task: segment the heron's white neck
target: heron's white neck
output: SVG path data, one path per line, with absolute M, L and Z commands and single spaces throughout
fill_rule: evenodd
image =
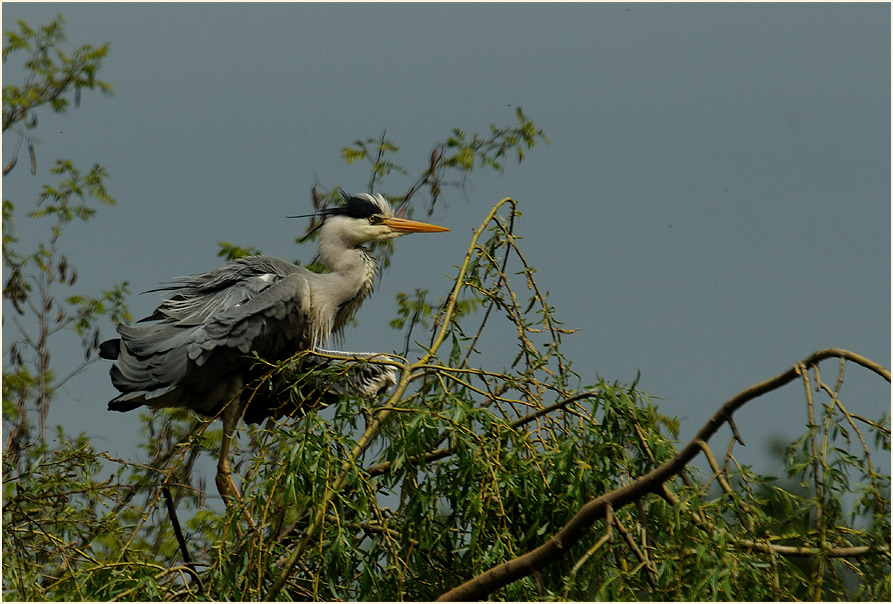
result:
M 318 246 L 318 253 L 323 264 L 330 270 L 337 273 L 349 273 L 356 269 L 358 263 L 362 263 L 362 251 L 360 247 L 363 242 L 357 238 L 351 222 L 340 216 L 334 216 L 327 219 L 321 227 Z
M 313 309 L 319 330 L 314 339 L 314 345 L 320 345 L 322 341 L 333 335 L 338 335 L 347 321 L 357 310 L 365 297 L 371 292 L 377 271 L 377 267 L 374 260 L 357 242 L 351 239 L 346 229 L 340 229 L 337 220 L 331 224 L 327 221 L 320 236 L 318 251 L 320 260 L 331 272 L 318 277 L 314 282 Z

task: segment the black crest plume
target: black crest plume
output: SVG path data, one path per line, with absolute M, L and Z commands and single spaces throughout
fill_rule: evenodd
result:
M 343 200 L 343 205 L 320 208 L 315 212 L 311 214 L 290 216 L 287 218 L 314 218 L 341 215 L 357 219 L 367 218 L 381 213 L 382 211 L 376 204 L 364 197 L 350 195 L 342 189 L 338 191 Z M 324 220 L 316 224 L 311 229 L 299 242 L 303 242 L 321 227 Z

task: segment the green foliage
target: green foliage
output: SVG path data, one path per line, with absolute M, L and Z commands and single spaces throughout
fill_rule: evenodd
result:
M 64 229 L 113 201 L 103 185 L 107 173 L 98 165 L 85 172 L 60 159 L 50 172 L 59 182 L 45 186 L 28 218 L 48 224 L 47 239 L 25 252 L 15 233 L 16 204 L 3 201 L 4 300 L 9 300 L 19 336 L 6 345 L 3 381 L 3 589 L 7 600 L 430 600 L 563 534 L 560 556 L 485 596 L 510 600 L 737 600 L 842 599 L 888 600 L 890 585 L 890 481 L 871 457 L 890 449 L 889 417 L 870 420 L 851 411 L 843 399 L 843 360 L 833 385 L 823 381 L 817 365 L 802 366 L 805 434 L 785 449 L 783 478 L 760 476 L 738 458 L 733 440 L 718 459 L 705 441 L 700 447 L 710 471 L 686 466 L 634 498 L 607 509 L 594 523 L 566 534 L 561 532 L 594 500 L 627 488 L 677 455 L 678 421 L 663 415 L 638 386 L 579 376 L 562 351 L 563 340 L 574 332 L 562 325 L 521 248 L 520 211 L 511 199 L 496 204 L 475 234 L 454 278 L 439 295 L 425 290 L 398 294 L 393 327 L 407 333 L 398 384 L 391 393 L 373 401 L 346 397 L 322 410 L 318 390 L 342 378 L 339 366 L 313 368 L 310 393 L 307 373 L 295 373 L 292 363 L 269 364 L 264 388 L 275 388 L 305 404 L 297 416 L 243 429 L 233 457 L 242 497 L 226 510 L 209 491 L 200 464 L 216 458 L 222 435 L 213 419 L 199 420 L 180 409 L 143 415 L 140 461 L 116 459 L 94 449 L 88 439 L 56 430 L 54 441 L 45 434 L 45 414 L 68 378 L 94 358 L 102 320 L 126 321 L 126 283 L 97 294 L 76 293 L 77 273 L 62 252 Z M 519 161 L 545 134 L 518 108 L 515 124 L 480 135 L 457 129 L 436 145 L 408 191 L 385 196 L 408 214 L 424 204 L 430 213 L 448 184 L 462 187 L 468 174 L 481 167 L 504 170 L 510 157 Z M 4 57 L 23 50 L 29 75 L 26 86 L 4 88 L 4 118 L 28 127 L 35 107 L 66 108 L 63 94 L 99 84 L 94 72 L 107 47 L 84 51 L 94 65 L 59 89 L 59 69 L 75 69 L 55 47 L 63 38 L 60 18 L 45 28 L 8 33 Z M 370 190 L 410 171 L 394 161 L 398 146 L 383 134 L 342 150 L 346 163 L 370 166 Z M 66 372 L 49 353 L 63 333 L 79 337 L 85 359 Z M 230 260 L 259 251 L 221 241 L 219 256 Z M 313 190 L 314 208 L 334 202 L 338 192 Z M 168 504 L 178 513 L 184 546 L 179 545 Z M 406 358 L 412 341 L 423 349 L 420 359 Z M 495 348 L 508 335 L 513 348 Z
M 3 48 L 2 54 L 4 65 L 11 56 L 25 54 L 24 66 L 28 75 L 23 85 L 8 84 L 3 87 L 3 133 L 22 121 L 29 130 L 37 124 L 32 110 L 48 104 L 54 113 L 64 113 L 71 104 L 67 94 L 72 93 L 75 106 L 79 106 L 81 90 L 99 89 L 103 94 L 112 94 L 112 86 L 96 77 L 102 61 L 108 51 L 108 43 L 96 48 L 90 45 L 83 45 L 70 54 L 62 51 L 59 46 L 65 39 L 63 17 L 59 15 L 48 24 L 34 29 L 22 20 L 18 20 L 19 31 L 5 31 L 6 43 Z
M 516 125 L 501 127 L 491 123 L 489 137 L 475 133 L 469 136 L 463 129 L 454 128 L 447 139 L 434 145 L 426 166 L 406 192 L 401 195 L 385 196 L 392 201 L 401 201 L 411 216 L 413 198 L 424 189 L 428 192 L 427 213 L 431 214 L 435 205 L 442 195 L 444 186 L 464 187 L 468 175 L 477 167 L 489 167 L 500 172 L 504 171 L 507 158 L 513 154 L 519 164 L 526 158 L 526 151 L 535 146 L 538 141 L 550 142 L 543 130 L 537 129 L 533 121 L 518 107 L 515 113 Z M 348 165 L 364 161 L 371 167 L 368 190 L 373 191 L 389 175 L 395 172 L 405 176 L 411 174 L 408 169 L 394 161 L 391 156 L 399 151 L 399 145 L 387 138 L 384 130 L 379 137 L 358 140 L 350 147 L 342 148 L 342 156 Z M 322 195 L 321 199 L 336 199 L 332 194 Z
M 600 381 L 584 386 L 560 351 L 560 340 L 569 333 L 557 321 L 520 252 L 514 230 L 518 215 L 512 205 L 506 215 L 494 215 L 469 252 L 452 289 L 434 305 L 425 291 L 403 298 L 405 326 L 423 316 L 436 331 L 424 357 L 404 367 L 404 380 L 389 401 L 342 400 L 331 409 L 248 430 L 251 454 L 243 460 L 241 502 L 221 516 L 205 511 L 189 521 L 191 552 L 208 569 L 200 572 L 203 595 L 213 599 L 268 599 L 431 600 L 473 576 L 534 549 L 560 530 L 587 502 L 628 485 L 676 455 L 677 421 L 662 415 L 647 396 L 633 386 Z M 690 600 L 881 599 L 889 585 L 889 479 L 869 463 L 872 435 L 890 436 L 887 420 L 869 421 L 844 408 L 839 387 L 829 388 L 823 424 L 811 424 L 791 449 L 787 472 L 803 486 L 756 474 L 737 459 L 732 445 L 719 463 L 705 443 L 713 474 L 689 467 L 631 505 L 618 509 L 566 547 L 565 555 L 534 575 L 512 583 L 492 595 L 502 600 L 622 600 L 645 599 Z M 499 327 L 519 333 L 512 365 L 497 372 L 474 365 L 474 349 Z M 182 470 L 186 455 L 201 438 L 185 429 L 175 455 L 153 467 L 169 477 Z M 457 315 L 455 303 L 475 299 L 478 311 Z M 172 585 L 164 598 L 183 594 Z
M 102 322 L 130 320 L 124 300 L 128 292 L 124 283 L 95 295 L 74 293 L 79 273 L 62 251 L 65 230 L 74 222 L 89 221 L 99 206 L 115 204 L 105 186 L 106 170 L 97 164 L 87 171 L 79 170 L 70 160 L 58 159 L 49 171 L 56 182 L 44 185 L 33 209 L 20 216 L 15 202 L 4 198 L 2 252 L 5 280 L 2 293 L 12 310 L 6 316 L 18 331 L 5 339 L 3 371 L 3 420 L 4 424 L 3 495 L 4 596 L 23 600 L 84 598 L 79 586 L 70 586 L 73 568 L 88 569 L 98 566 L 123 542 L 121 518 L 117 512 L 130 495 L 131 485 L 121 485 L 113 476 L 101 482 L 102 459 L 83 436 L 71 437 L 58 428 L 53 446 L 47 434 L 46 419 L 50 406 L 68 380 L 85 368 L 95 357 Z M 19 33 L 8 32 L 3 61 L 21 51 L 25 56 L 26 79 L 24 86 L 6 85 L 3 90 L 3 131 L 10 129 L 20 137 L 3 175 L 13 169 L 20 142 L 27 139 L 33 170 L 36 174 L 36 160 L 29 132 L 37 127 L 36 109 L 44 105 L 61 114 L 70 103 L 64 95 L 73 92 L 76 105 L 82 88 L 111 89 L 94 75 L 106 48 L 82 47 L 69 57 L 56 46 L 64 40 L 61 18 L 34 31 L 21 21 Z M 46 241 L 23 244 L 15 233 L 18 219 L 38 221 L 47 227 Z M 50 356 L 57 346 L 71 336 L 79 337 L 84 359 L 57 362 Z
M 423 289 L 417 289 L 412 297 L 402 291 L 395 295 L 398 308 L 397 313 L 397 317 L 390 322 L 390 326 L 395 329 L 402 329 L 406 326 L 407 322 L 420 325 L 426 328 L 430 325 L 427 319 L 433 314 L 434 308 L 427 300 L 428 291 Z
M 260 249 L 250 246 L 244 247 L 224 241 L 218 242 L 219 249 L 216 256 L 223 258 L 228 261 L 231 261 L 248 256 L 259 255 L 262 253 Z
M 458 128 L 453 129 L 452 136 L 447 139 L 445 146 L 451 153 L 443 158 L 443 166 L 460 169 L 463 173 L 473 171 L 476 162 L 482 167 L 489 167 L 500 172 L 504 170 L 504 159 L 513 152 L 519 164 L 527 157 L 525 151 L 533 147 L 538 139 L 550 142 L 542 130 L 538 130 L 532 120 L 524 114 L 520 106 L 516 110 L 517 126 L 510 128 L 499 128 L 491 123 L 490 130 L 490 137 L 485 138 L 475 133 L 469 138 L 465 131 Z
M 24 217 L 47 224 L 48 238 L 31 251 L 24 251 L 15 235 L 16 205 L 10 200 L 3 201 L 3 224 L 4 234 L 2 254 L 6 278 L 3 288 L 4 299 L 11 303 L 20 332 L 5 351 L 8 362 L 4 364 L 4 381 L 11 379 L 9 388 L 4 387 L 4 414 L 14 406 L 19 410 L 14 414 L 18 422 L 26 422 L 29 413 L 36 412 L 40 426 L 40 441 L 45 435 L 44 423 L 51 399 L 66 381 L 78 373 L 94 358 L 99 345 L 101 323 L 106 319 L 116 322 L 130 319 L 124 299 L 129 292 L 126 283 L 118 284 L 96 296 L 77 294 L 63 295 L 60 290 L 71 290 L 77 285 L 78 273 L 61 249 L 63 233 L 74 221 L 88 221 L 97 211 L 96 203 L 110 205 L 115 203 L 105 187 L 106 170 L 96 164 L 88 172 L 80 172 L 69 160 L 58 160 L 50 172 L 59 178 L 56 184 L 45 184 L 33 210 Z M 71 368 L 63 375 L 54 375 L 50 361 L 50 342 L 72 332 L 80 337 L 84 356 L 83 362 Z M 28 431 L 22 423 L 15 434 L 24 438 Z
M 398 152 L 399 147 L 391 141 L 386 138 L 386 131 L 383 131 L 381 137 L 355 141 L 353 147 L 346 147 L 342 149 L 342 157 L 348 165 L 361 161 L 367 161 L 371 166 L 371 174 L 368 189 L 372 191 L 376 183 L 394 171 L 403 175 L 410 174 L 406 169 L 387 158 L 386 154 Z

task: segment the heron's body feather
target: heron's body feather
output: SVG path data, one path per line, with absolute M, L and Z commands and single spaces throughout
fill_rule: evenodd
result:
M 378 270 L 373 259 L 361 245 L 365 242 L 395 237 L 421 224 L 394 218 L 390 206 L 381 196 L 362 195 L 348 198 L 344 207 L 330 211 L 320 233 L 319 256 L 329 273 L 316 273 L 284 260 L 267 256 L 246 257 L 206 273 L 181 277 L 153 291 L 170 292 L 151 315 L 133 325 L 118 325 L 119 338 L 102 344 L 100 356 L 117 361 L 111 369 L 112 384 L 122 393 L 108 404 L 111 410 L 127 411 L 144 404 L 150 408 L 185 407 L 204 414 L 216 414 L 248 384 L 261 375 L 262 367 L 255 369 L 252 352 L 268 362 L 279 362 L 301 351 L 315 351 L 323 342 L 339 335 L 371 290 Z M 361 369 L 349 372 L 353 393 L 372 394 L 394 381 L 394 368 L 378 365 L 367 365 Z M 259 419 L 273 414 L 271 401 L 252 402 L 253 411 L 245 416 Z M 327 393 L 345 394 L 346 388 L 326 388 Z M 393 230 L 381 224 L 389 220 L 403 228 Z M 325 362 L 317 359 L 309 364 Z
M 216 483 L 225 500 L 239 492 L 230 478 L 228 451 L 233 431 L 240 418 L 254 423 L 289 412 L 304 413 L 306 397 L 328 404 L 343 394 L 374 395 L 395 383 L 396 373 L 392 366 L 371 363 L 335 366 L 337 377 L 328 379 L 318 366 L 332 364 L 319 344 L 339 334 L 372 289 L 377 265 L 361 244 L 389 239 L 411 232 L 434 232 L 450 230 L 397 217 L 382 195 L 344 196 L 344 205 L 317 211 L 327 217 L 320 227 L 319 256 L 329 273 L 315 273 L 284 260 L 265 256 L 246 257 L 206 273 L 179 278 L 156 291 L 171 292 L 152 314 L 134 325 L 118 325 L 119 338 L 101 343 L 99 356 L 116 361 L 110 370 L 112 383 L 122 393 L 109 402 L 109 410 L 128 411 L 144 405 L 151 408 L 182 407 L 207 415 L 222 414 L 223 430 Z M 253 354 L 270 363 L 285 361 L 299 352 L 309 353 L 283 365 L 284 371 L 263 385 L 259 380 L 270 367 L 253 359 Z M 368 353 L 344 353 L 362 360 L 379 355 Z

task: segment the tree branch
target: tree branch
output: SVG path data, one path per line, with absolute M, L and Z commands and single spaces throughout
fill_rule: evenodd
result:
M 585 391 L 559 401 L 515 420 L 509 424 L 513 428 L 518 428 L 547 414 L 566 407 L 571 404 L 584 399 L 597 397 L 598 393 L 591 391 Z M 426 464 L 447 457 L 456 452 L 456 446 L 442 447 L 429 452 L 424 455 L 411 458 L 406 463 L 419 463 L 423 458 Z M 371 476 L 387 473 L 391 469 L 392 462 L 382 462 L 368 468 L 366 472 Z
M 571 520 L 556 534 L 542 545 L 527 553 L 496 566 L 441 595 L 437 601 L 468 601 L 481 600 L 494 591 L 530 574 L 563 557 L 571 547 L 579 541 L 595 521 L 605 517 L 609 505 L 615 510 L 651 493 L 662 495 L 663 484 L 679 473 L 702 451 L 699 442 L 707 442 L 736 411 L 748 402 L 789 383 L 800 376 L 801 366 L 810 366 L 829 358 L 845 359 L 865 367 L 890 382 L 890 371 L 879 364 L 853 352 L 836 348 L 829 348 L 815 352 L 801 362 L 776 376 L 747 388 L 730 399 L 713 415 L 689 442 L 672 458 L 651 472 L 629 484 L 597 498 L 582 506 Z
M 342 464 L 339 476 L 325 493 L 315 512 L 303 537 L 290 553 L 281 571 L 265 595 L 264 600 L 273 601 L 287 581 L 295 564 L 321 528 L 325 517 L 325 511 L 336 492 L 341 490 L 347 484 L 350 470 L 372 441 L 384 422 L 402 398 L 415 371 L 429 362 L 446 337 L 465 276 L 477 245 L 477 241 L 503 204 L 516 204 L 513 200 L 506 198 L 496 204 L 479 228 L 474 232 L 464 261 L 458 272 L 454 287 L 439 318 L 441 322 L 440 328 L 429 350 L 416 363 L 404 366 L 401 376 L 394 391 L 384 406 L 376 410 L 365 431 L 354 447 L 349 458 Z
M 185 566 L 193 577 L 198 581 L 200 591 L 203 591 L 201 579 L 195 569 L 195 566 L 188 552 L 187 545 L 180 526 L 175 507 L 169 488 L 166 484 L 161 490 L 164 497 L 167 509 L 176 538 L 179 547 L 184 558 Z
M 873 551 L 883 551 L 888 557 L 891 550 L 869 546 L 833 547 L 824 549 L 815 547 L 779 545 L 763 541 L 755 541 L 743 539 L 736 541 L 736 545 L 778 555 L 797 557 L 807 557 L 819 555 L 823 555 L 834 558 L 858 557 Z

